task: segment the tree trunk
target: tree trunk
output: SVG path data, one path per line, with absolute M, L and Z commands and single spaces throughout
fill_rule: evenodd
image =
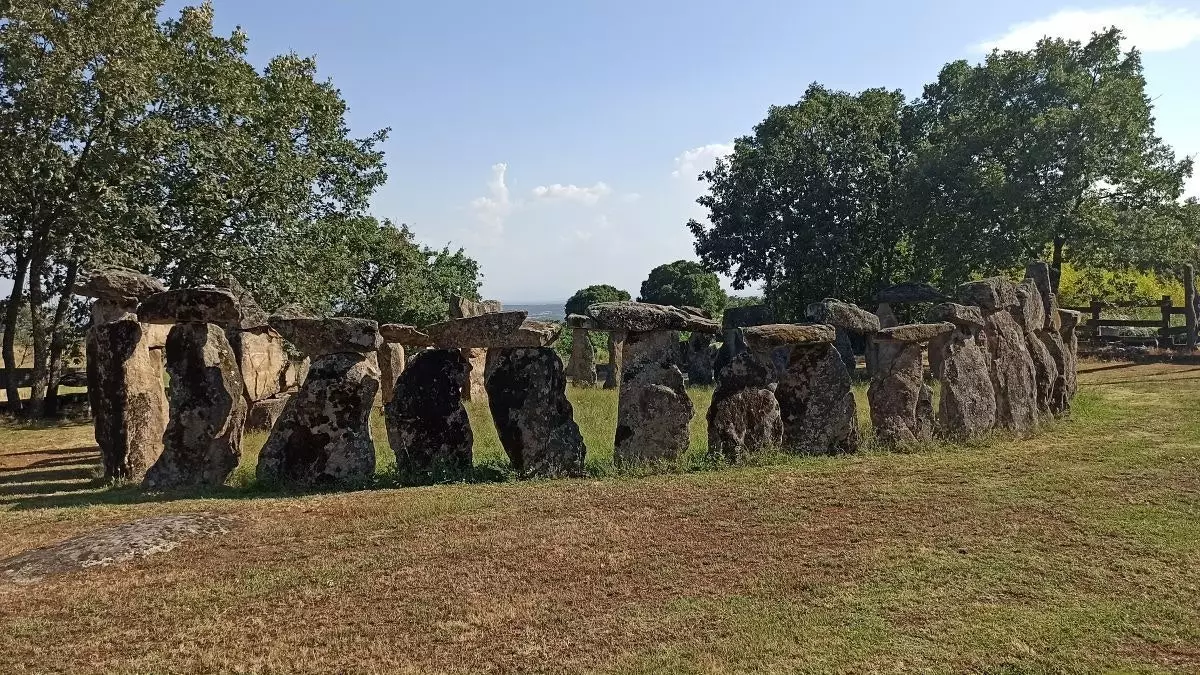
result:
M 45 298 L 42 284 L 47 260 L 44 242 L 35 241 L 31 247 L 28 284 L 31 325 L 31 337 L 33 349 L 33 371 L 31 377 L 30 397 L 23 412 L 25 417 L 34 418 L 42 416 L 46 382 L 48 375 L 49 341 L 44 319 L 43 306 Z
M 6 393 L 8 398 L 10 414 L 19 414 L 22 410 L 22 404 L 19 394 L 16 370 L 18 366 L 15 355 L 15 336 L 21 306 L 24 300 L 23 293 L 26 274 L 28 266 L 28 258 L 23 248 L 17 248 L 14 259 L 13 276 L 13 285 L 5 312 L 4 333 L 2 343 L 2 353 L 7 380 Z
M 1063 247 L 1065 243 L 1064 237 L 1060 235 L 1056 235 L 1053 242 L 1053 255 L 1050 267 L 1051 284 L 1053 292 L 1057 294 L 1059 290 L 1063 260 Z
M 62 372 L 63 353 L 66 346 L 66 338 L 63 330 L 78 272 L 79 262 L 73 256 L 67 267 L 63 287 L 60 291 L 58 302 L 50 329 L 50 350 L 43 416 L 55 418 L 58 414 L 58 390 Z

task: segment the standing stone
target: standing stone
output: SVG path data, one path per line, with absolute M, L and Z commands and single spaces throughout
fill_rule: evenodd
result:
M 430 349 L 414 356 L 398 379 L 392 401 L 384 408 L 389 442 L 396 456 L 397 470 L 401 475 L 427 477 L 431 474 L 463 475 L 471 470 L 473 437 L 466 409 L 462 403 L 462 390 L 467 384 L 470 366 L 458 349 Z
M 957 331 L 934 338 L 929 347 L 929 361 L 934 375 L 942 385 L 937 416 L 937 429 L 939 434 L 949 438 L 959 439 L 977 436 L 992 429 L 996 421 L 996 399 L 989 371 L 989 356 L 980 344 L 978 333 L 984 326 L 983 315 L 977 307 L 946 303 L 933 308 L 928 317 L 930 321 L 949 321 L 956 324 Z
M 276 395 L 284 390 L 284 373 L 289 365 L 289 358 L 281 335 L 273 329 L 265 326 L 248 329 L 227 329 L 227 337 L 234 352 L 244 382 L 246 396 L 250 402 L 259 401 Z
M 257 432 L 269 432 L 274 426 L 276 422 L 282 415 L 286 406 L 292 395 L 288 393 L 281 393 L 271 397 L 250 403 L 244 430 L 248 433 Z
M 457 318 L 464 318 L 477 316 L 488 313 L 494 313 L 503 311 L 503 306 L 501 302 L 497 300 L 474 301 L 460 296 L 455 296 L 450 298 L 449 307 L 449 314 L 452 319 Z
M 1019 307 L 1012 313 L 1023 333 L 1028 351 L 1034 367 L 1036 390 L 1036 401 L 1039 414 L 1045 417 L 1049 417 L 1060 404 L 1056 401 L 1055 390 L 1062 391 L 1063 385 L 1059 378 L 1058 368 L 1051 352 L 1039 334 L 1044 332 L 1048 321 L 1041 297 L 1033 280 L 1027 279 L 1017 286 Z
M 996 421 L 997 428 L 1026 433 L 1037 426 L 1037 378 L 1022 329 L 1014 317 L 1014 309 L 1019 307 L 1015 284 L 1006 278 L 996 277 L 963 284 L 958 288 L 961 303 L 980 307 L 984 316 L 983 334 L 989 357 L 989 375 L 992 381 L 997 406 Z
M 379 370 L 371 353 L 344 351 L 314 356 L 301 389 L 288 400 L 259 456 L 256 474 L 259 481 L 266 483 L 315 484 L 341 480 L 360 481 L 369 479 L 375 474 L 376 454 L 369 423 L 370 415 L 379 387 Z
M 609 336 L 609 362 L 604 385 L 604 389 L 615 389 L 620 387 L 622 379 L 622 370 L 624 347 L 627 334 L 623 331 L 610 331 Z
M 560 358 L 552 347 L 491 349 L 486 382 L 489 405 L 499 438 L 519 476 L 547 478 L 582 475 L 586 450 L 582 436 L 573 418 L 573 409 L 565 394 L 566 378 Z
M 468 364 L 468 375 L 467 384 L 463 387 L 462 396 L 464 401 L 473 402 L 486 402 L 486 369 L 488 349 L 484 348 L 464 348 L 459 351 Z
M 693 406 L 685 391 L 683 375 L 677 365 L 678 333 L 672 329 L 646 332 L 629 332 L 624 342 L 624 366 L 618 401 L 618 423 L 615 439 L 615 460 L 618 467 L 643 461 L 673 460 L 686 451 L 690 443 L 689 424 L 694 412 Z
M 134 320 L 123 320 L 94 326 L 88 332 L 86 341 L 89 402 L 93 413 L 95 438 L 101 452 L 105 479 L 123 479 L 140 481 L 147 470 L 162 453 L 163 436 L 167 423 L 167 405 L 158 350 L 148 350 L 146 343 L 145 326 Z
M 768 387 L 773 376 L 773 368 L 763 363 L 749 351 L 742 351 L 723 369 L 720 381 L 714 392 L 707 416 L 709 453 L 733 462 L 753 454 L 782 448 L 784 431 L 779 402 Z
M 705 333 L 693 333 L 687 342 L 683 343 L 685 356 L 684 364 L 687 372 L 687 381 L 689 385 L 712 385 L 714 381 L 713 360 L 712 348 L 713 336 Z
M 168 335 L 166 349 L 166 368 L 170 378 L 170 417 L 163 439 L 163 453 L 146 474 L 144 485 L 155 490 L 193 486 L 221 486 L 236 467 L 240 458 L 240 447 L 248 406 L 243 394 L 244 386 L 234 353 L 221 326 L 209 323 L 189 322 L 176 324 Z
M 867 373 L 872 376 L 876 370 L 880 368 L 886 369 L 889 362 L 900 348 L 894 343 L 877 343 L 872 339 L 868 339 L 867 347 L 865 351 Z M 888 303 L 881 303 L 876 310 L 876 316 L 878 317 L 881 329 L 899 326 L 899 321 Z
M 1078 338 L 1076 330 L 1082 319 L 1082 314 L 1075 311 L 1058 309 L 1059 329 L 1064 349 L 1065 376 L 1064 389 L 1068 404 L 1074 397 L 1077 390 L 1078 350 Z
M 782 415 L 784 448 L 790 452 L 824 455 L 855 452 L 860 447 L 861 435 L 849 371 L 835 346 L 831 344 L 802 344 L 791 347 L 791 354 L 779 380 L 775 393 Z
M 914 342 L 896 343 L 899 350 L 873 373 L 868 391 L 871 417 L 877 439 L 888 445 L 900 445 L 928 439 L 927 434 L 930 430 L 920 417 L 927 413 L 922 403 L 924 385 L 923 381 L 922 350 L 920 343 Z
M 597 382 L 597 376 L 595 360 L 595 349 L 589 338 L 589 332 L 585 329 L 575 327 L 572 331 L 572 348 L 568 373 L 572 378 L 572 385 L 582 387 L 593 387 Z
M 396 381 L 405 368 L 405 349 L 401 344 L 386 342 L 379 347 L 377 359 L 379 366 L 381 382 L 382 402 L 385 404 L 391 401 L 393 397 Z

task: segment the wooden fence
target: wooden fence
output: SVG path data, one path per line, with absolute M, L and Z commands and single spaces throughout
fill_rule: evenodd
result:
M 1148 305 L 1131 302 L 1105 303 L 1095 299 L 1088 307 L 1065 307 L 1089 315 L 1085 325 L 1096 331 L 1098 341 L 1105 339 L 1098 334 L 1101 327 L 1123 327 L 1156 328 L 1159 346 L 1172 348 L 1175 344 L 1175 336 L 1184 335 L 1187 349 L 1195 350 L 1197 342 L 1197 315 L 1194 302 L 1196 297 L 1194 273 L 1192 265 L 1187 265 L 1184 272 L 1185 306 L 1175 307 L 1171 296 L 1163 295 L 1157 305 Z M 1160 318 L 1147 320 L 1125 319 L 1106 319 L 1101 316 L 1104 309 L 1158 309 Z M 1183 326 L 1172 326 L 1172 318 L 1181 315 L 1186 318 Z M 1112 340 L 1121 341 L 1120 337 Z

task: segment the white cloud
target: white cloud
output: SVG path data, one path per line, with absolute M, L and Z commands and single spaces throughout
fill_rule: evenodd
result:
M 506 184 L 507 163 L 497 163 L 491 167 L 492 176 L 487 183 L 489 195 L 476 198 L 470 203 L 470 207 L 478 219 L 492 230 L 493 234 L 500 234 L 503 230 L 505 220 L 512 212 L 516 205 L 511 201 L 509 190 Z
M 675 158 L 675 168 L 671 176 L 678 177 L 695 178 L 699 173 L 712 167 L 716 159 L 732 153 L 735 146 L 731 143 L 724 144 L 714 143 L 690 149 Z
M 975 45 L 974 51 L 989 52 L 993 49 L 1008 50 L 1022 50 L 1032 48 L 1040 38 L 1050 36 L 1085 41 L 1094 33 L 1115 26 L 1122 30 L 1126 38 L 1125 46 L 1135 46 L 1144 52 L 1173 50 L 1183 48 L 1200 38 L 1200 13 L 1189 9 L 1164 7 L 1152 4 L 1088 10 L 1065 9 L 1045 18 L 1012 25 L 1004 35 Z
M 538 186 L 533 189 L 532 194 L 535 199 L 572 201 L 588 205 L 594 205 L 602 198 L 612 193 L 612 188 L 603 182 L 598 182 L 594 185 L 589 187 L 582 187 L 572 184 L 566 185 L 558 184 Z

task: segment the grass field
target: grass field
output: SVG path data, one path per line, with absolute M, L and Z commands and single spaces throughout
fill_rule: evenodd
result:
M 934 446 L 907 453 L 868 452 L 841 458 L 790 458 L 768 465 L 639 477 L 614 475 L 609 468 L 613 406 L 576 395 L 576 416 L 594 446 L 590 450 L 593 478 L 567 481 L 501 482 L 285 496 L 242 487 L 198 497 L 160 499 L 129 489 L 104 490 L 90 482 L 97 462 L 88 427 L 8 428 L 0 436 L 0 557 L 144 515 L 205 510 L 234 515 L 239 525 L 224 537 L 189 542 L 175 551 L 122 567 L 96 569 L 30 586 L 0 585 L 0 672 L 605 672 L 609 673 L 866 672 L 1200 672 L 1200 368 L 1174 365 L 1087 365 L 1073 415 L 1031 439 L 996 438 L 967 446 Z M 477 457 L 504 477 L 498 444 L 479 425 Z M 238 478 L 245 483 L 253 452 L 249 451 Z M 679 468 L 705 468 L 697 458 Z

